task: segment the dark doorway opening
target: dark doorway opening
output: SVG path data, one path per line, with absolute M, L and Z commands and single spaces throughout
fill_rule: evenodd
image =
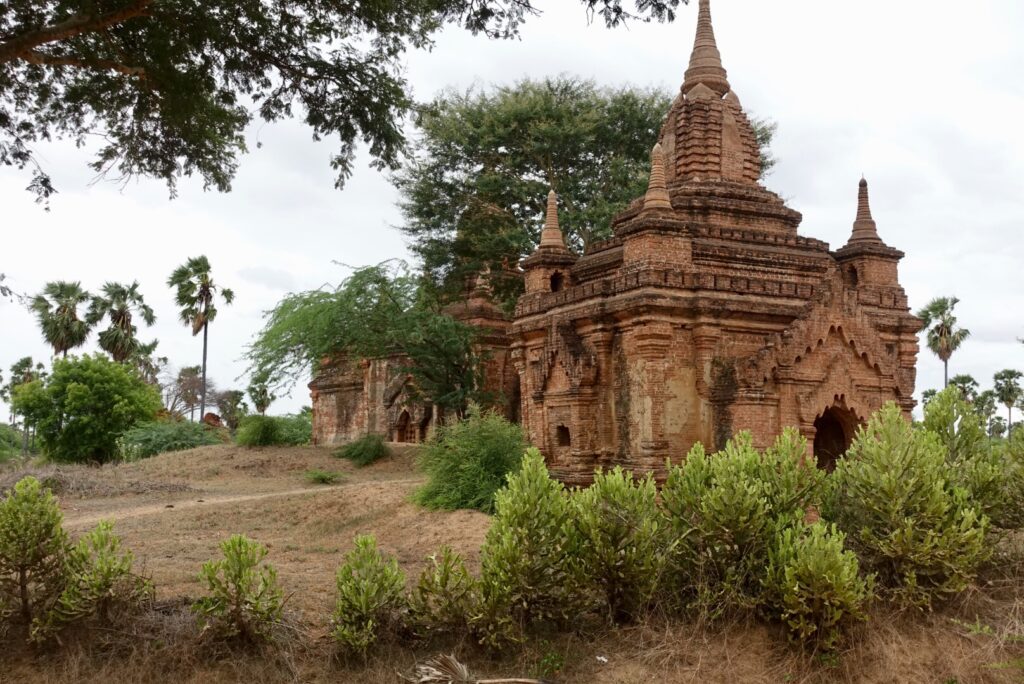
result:
M 813 448 L 818 467 L 830 473 L 835 469 L 837 461 L 846 452 L 850 445 L 850 436 L 854 430 L 855 420 L 847 411 L 833 407 L 828 409 L 814 421 L 815 433 Z
M 564 285 L 564 276 L 559 272 L 555 272 L 550 278 L 550 288 L 552 292 L 558 292 L 562 290 Z
M 556 428 L 556 433 L 557 445 L 560 447 L 566 447 L 571 446 L 571 435 L 568 427 L 561 425 Z
M 396 424 L 394 431 L 394 442 L 408 443 L 415 441 L 411 433 L 410 428 L 411 419 L 408 411 L 403 411 L 400 416 Z

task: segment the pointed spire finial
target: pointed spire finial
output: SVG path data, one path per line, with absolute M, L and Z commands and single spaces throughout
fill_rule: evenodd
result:
M 696 38 L 682 89 L 684 93 L 689 93 L 696 85 L 703 84 L 722 97 L 730 91 L 731 87 L 727 79 L 727 73 L 722 64 L 721 57 L 716 41 L 711 17 L 710 0 L 700 0 Z
M 859 185 L 857 215 L 854 224 L 850 242 L 863 242 L 867 241 L 882 242 L 877 232 L 877 226 L 871 214 L 867 180 L 862 176 Z
M 672 207 L 665 179 L 665 167 L 663 151 L 660 142 L 655 144 L 651 154 L 651 169 L 649 185 L 644 202 L 644 209 L 671 209 Z
M 558 220 L 557 197 L 556 192 L 552 189 L 548 193 L 545 223 L 541 236 L 540 247 L 552 247 L 566 249 Z

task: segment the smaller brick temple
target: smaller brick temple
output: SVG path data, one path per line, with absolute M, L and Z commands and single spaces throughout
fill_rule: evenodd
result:
M 566 247 L 558 222 L 557 195 L 551 191 L 539 247 L 521 263 L 526 288 L 510 321 L 489 301 L 485 274 L 479 277 L 466 301 L 451 313 L 488 331 L 480 344 L 489 352 L 488 383 L 507 399 L 509 416 L 521 422 L 533 444 L 543 451 L 553 474 L 570 484 L 587 484 L 595 468 L 616 465 L 661 476 L 667 459 L 680 460 L 696 441 L 717 449 L 735 432 L 749 429 L 757 446 L 766 447 L 786 426 L 795 426 L 807 437 L 820 464 L 829 469 L 849 445 L 856 427 L 887 401 L 896 401 L 910 417 L 921 321 L 912 315 L 896 269 L 904 254 L 883 242 L 871 213 L 867 182 L 860 180 L 853 230 L 846 244 L 834 252 L 822 241 L 798 234 L 802 216 L 760 184 L 760 154 L 754 130 L 728 80 L 714 36 L 709 0 L 700 0 L 696 39 L 682 86 L 653 145 L 649 189 L 612 221 L 613 237 L 577 256 Z M 404 398 L 406 378 L 393 372 L 395 360 L 381 359 L 326 371 L 313 381 L 314 435 L 318 442 L 343 441 L 376 431 L 403 442 L 422 440 L 434 418 L 430 409 Z

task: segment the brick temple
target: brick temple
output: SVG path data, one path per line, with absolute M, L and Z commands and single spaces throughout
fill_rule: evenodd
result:
M 553 474 L 570 483 L 588 483 L 594 468 L 620 464 L 637 472 L 663 473 L 666 459 L 680 460 L 696 441 L 717 449 L 736 431 L 749 430 L 757 446 L 766 447 L 786 426 L 795 426 L 806 436 L 821 466 L 831 468 L 865 418 L 887 401 L 896 401 L 908 416 L 912 408 L 920 321 L 911 314 L 896 268 L 904 254 L 883 242 L 872 217 L 866 180 L 860 180 L 853 230 L 846 244 L 833 252 L 825 242 L 797 234 L 802 216 L 759 183 L 761 161 L 754 130 L 728 80 L 715 39 L 708 0 L 701 0 L 695 44 L 683 83 L 653 147 L 649 189 L 612 221 L 613 237 L 578 255 L 567 249 L 558 222 L 557 197 L 551 192 L 539 247 L 520 264 L 526 287 L 510 320 L 490 300 L 485 274 L 477 278 L 466 300 L 451 308 L 449 313 L 486 331 L 480 344 L 488 353 L 486 383 L 506 398 L 509 417 L 522 423 L 531 441 L 543 451 Z M 314 438 L 321 443 L 342 442 L 376 431 L 397 442 L 424 440 L 436 418 L 430 407 L 412 400 L 397 359 L 379 359 L 356 365 L 337 364 L 313 380 Z

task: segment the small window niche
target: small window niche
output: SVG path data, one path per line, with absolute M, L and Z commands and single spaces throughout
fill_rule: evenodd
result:
M 562 273 L 557 271 L 551 275 L 550 280 L 550 288 L 551 292 L 558 292 L 562 290 L 564 286 L 564 277 Z
M 848 284 L 853 287 L 857 287 L 859 280 L 859 274 L 857 268 L 853 266 L 849 266 L 846 271 L 847 277 L 846 279 Z
M 556 439 L 558 447 L 571 447 L 571 436 L 569 428 L 563 425 L 559 425 L 556 429 Z

